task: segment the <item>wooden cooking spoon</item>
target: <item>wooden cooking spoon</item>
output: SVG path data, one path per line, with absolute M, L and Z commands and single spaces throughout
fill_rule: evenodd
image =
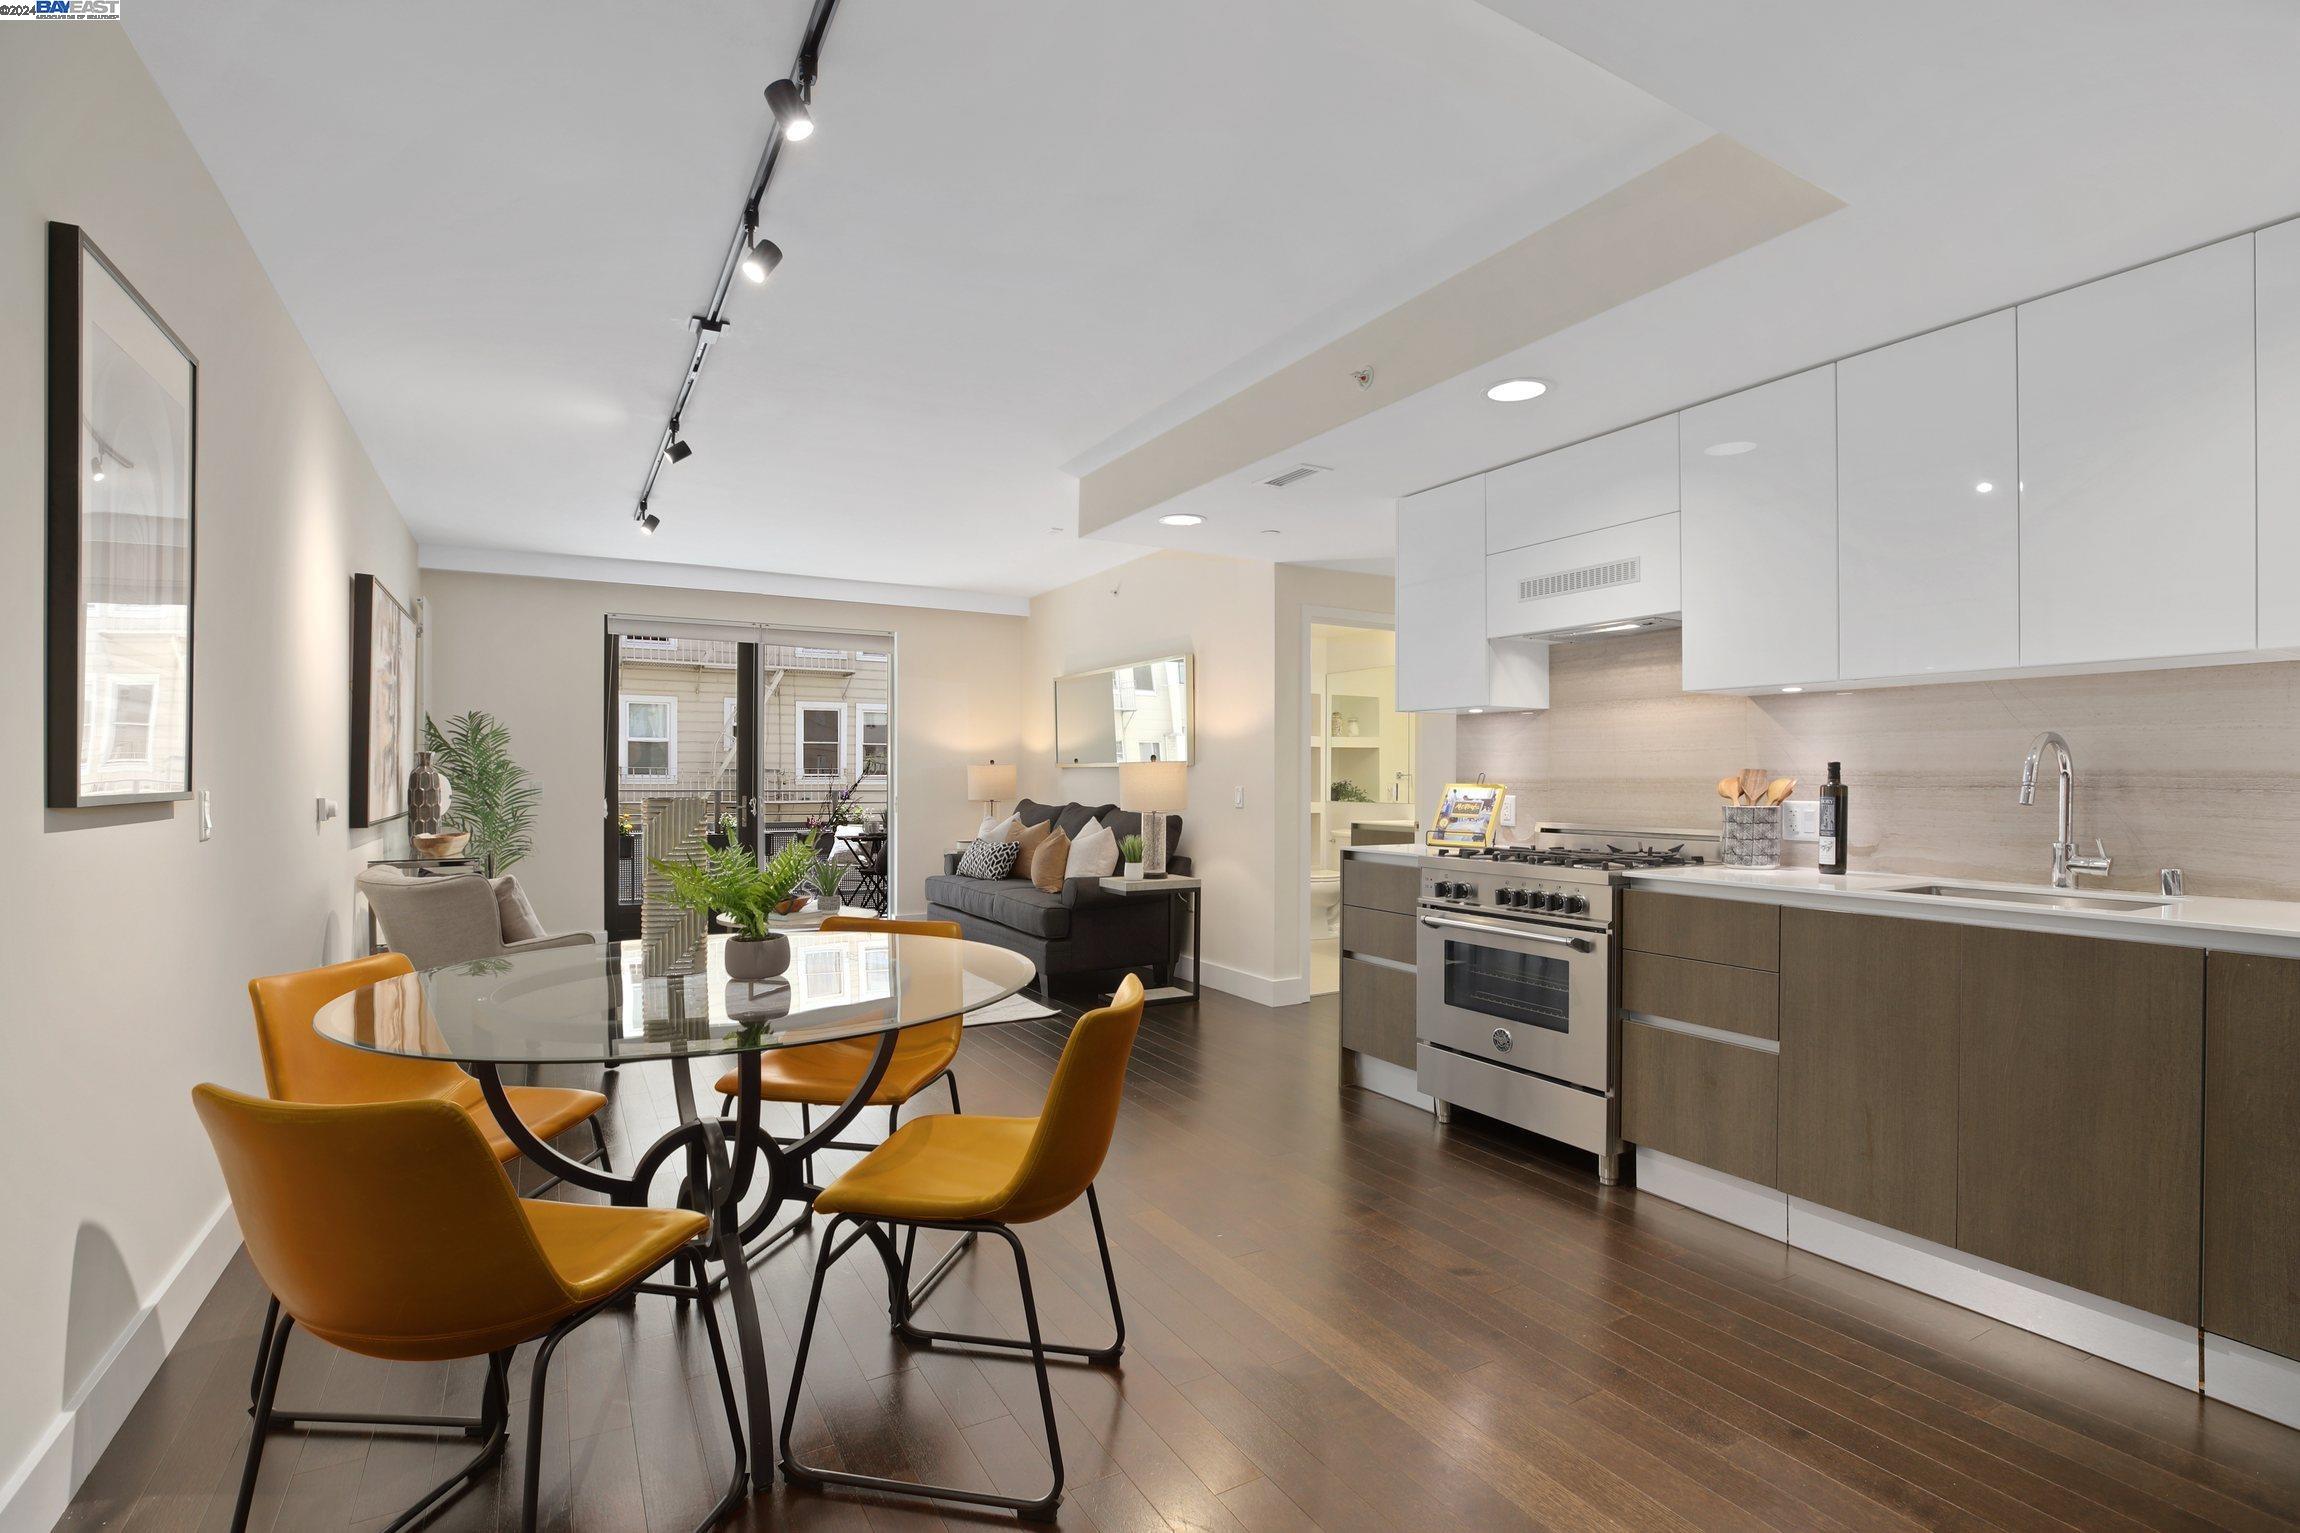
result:
M 1717 791 L 1720 797 L 1729 803 L 1738 803 L 1740 784 L 1738 776 L 1726 776 L 1717 782 Z
M 1777 806 L 1788 798 L 1796 786 L 1796 778 L 1775 778 L 1767 787 L 1761 802 L 1766 805 Z
M 1740 801 L 1747 805 L 1757 805 L 1763 802 L 1763 796 L 1768 780 L 1761 768 L 1746 768 L 1740 775 Z

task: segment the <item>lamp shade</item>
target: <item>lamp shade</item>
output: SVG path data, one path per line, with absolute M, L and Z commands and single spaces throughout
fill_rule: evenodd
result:
M 967 765 L 967 795 L 968 800 L 1002 800 L 1013 797 L 1017 786 L 1017 767 L 1012 763 L 993 762 Z
M 1146 761 L 1121 763 L 1118 770 L 1118 795 L 1122 809 L 1146 812 L 1178 813 L 1187 807 L 1187 765 L 1179 762 Z

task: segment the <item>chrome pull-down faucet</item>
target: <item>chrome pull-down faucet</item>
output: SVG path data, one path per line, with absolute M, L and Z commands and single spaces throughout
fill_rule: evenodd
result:
M 2040 758 L 2047 747 L 2057 752 L 2058 808 L 2051 877 L 2052 887 L 2070 889 L 2077 887 L 2077 874 L 2108 874 L 2113 860 L 2106 854 L 2104 844 L 2096 840 L 2096 856 L 2079 857 L 2073 830 L 2075 791 L 2072 756 L 2067 742 L 2058 732 L 2043 731 L 2030 746 L 2023 763 L 2018 800 L 2021 806 L 2033 805 Z

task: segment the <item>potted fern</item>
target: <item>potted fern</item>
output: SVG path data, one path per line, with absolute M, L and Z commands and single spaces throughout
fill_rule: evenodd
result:
M 815 866 L 813 842 L 801 838 L 785 845 L 762 863 L 746 848 L 707 848 L 699 862 L 653 860 L 650 865 L 667 880 L 671 899 L 680 906 L 722 920 L 732 931 L 723 958 L 729 978 L 751 981 L 771 979 L 787 969 L 790 954 L 787 936 L 772 929 L 771 918 L 806 883 Z
M 1124 865 L 1124 877 L 1130 880 L 1142 879 L 1145 850 L 1145 842 L 1139 834 L 1130 834 L 1121 838 L 1119 844 L 1120 855 Z
M 490 878 L 504 873 L 532 850 L 532 826 L 538 792 L 527 772 L 511 756 L 508 729 L 491 714 L 475 710 L 449 719 L 444 726 L 425 718 L 425 747 L 435 756 L 438 769 L 452 786 L 452 796 L 443 816 L 443 829 L 469 832 L 468 855 L 481 860 Z

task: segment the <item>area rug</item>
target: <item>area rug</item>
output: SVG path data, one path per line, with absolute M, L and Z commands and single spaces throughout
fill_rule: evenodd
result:
M 1007 1023 L 1051 1017 L 1057 1015 L 1056 1009 L 1041 1004 L 1022 994 L 1016 994 L 996 1003 L 965 1014 L 964 1025 L 970 1026 Z

